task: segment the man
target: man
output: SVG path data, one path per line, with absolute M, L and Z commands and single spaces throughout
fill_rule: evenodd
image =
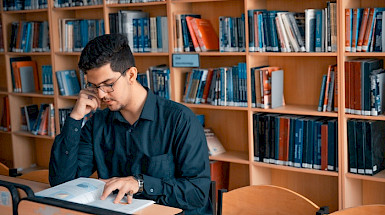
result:
M 127 202 L 132 202 L 132 193 L 137 198 L 144 198 L 153 200 L 160 204 L 171 206 L 183 209 L 186 214 L 210 214 L 212 209 L 208 196 L 210 181 L 210 174 L 207 145 L 203 129 L 195 115 L 187 107 L 172 101 L 164 99 L 155 95 L 147 88 L 142 87 L 136 80 L 137 76 L 137 69 L 126 37 L 119 34 L 99 36 L 88 43 L 81 54 L 78 66 L 87 76 L 87 88 L 81 91 L 74 108 L 64 125 L 60 135 L 56 137 L 52 148 L 49 168 L 50 182 L 52 186 L 80 177 L 89 177 L 95 170 L 106 183 L 101 199 L 104 199 L 114 191 L 118 191 L 115 203 L 119 202 L 127 194 Z M 96 111 L 82 129 L 81 127 L 83 117 L 92 111 Z M 109 108 L 102 110 L 97 110 L 102 102 Z

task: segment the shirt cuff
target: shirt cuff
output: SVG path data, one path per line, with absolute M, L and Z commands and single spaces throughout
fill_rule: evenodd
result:
M 81 131 L 81 127 L 83 119 L 79 120 L 75 120 L 69 116 L 66 119 L 66 120 L 61 132 L 65 139 L 68 140 L 67 143 L 75 143 L 79 142 L 80 138 Z
M 162 195 L 163 193 L 163 184 L 161 179 L 153 177 L 147 175 L 143 175 L 144 187 L 144 191 L 145 191 L 147 195 Z

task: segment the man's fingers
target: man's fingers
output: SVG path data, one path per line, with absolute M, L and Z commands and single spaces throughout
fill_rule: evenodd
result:
M 114 201 L 115 204 L 119 203 L 122 199 L 124 197 L 125 193 L 122 188 L 121 191 L 120 189 Z
M 118 188 L 117 186 L 113 186 L 117 184 L 113 184 L 109 186 L 106 184 L 104 188 L 103 195 L 102 193 L 101 200 L 103 200 L 109 196 L 112 192 Z
M 127 203 L 130 204 L 132 203 L 133 196 L 133 192 L 131 189 L 127 194 Z

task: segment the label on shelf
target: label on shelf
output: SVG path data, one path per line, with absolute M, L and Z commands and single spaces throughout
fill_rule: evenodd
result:
M 199 54 L 172 54 L 172 63 L 173 67 L 200 67 Z

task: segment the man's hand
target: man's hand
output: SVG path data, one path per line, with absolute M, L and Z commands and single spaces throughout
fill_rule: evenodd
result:
M 119 191 L 114 201 L 115 204 L 120 202 L 123 197 L 127 194 L 127 203 L 131 204 L 133 196 L 132 195 L 138 192 L 139 188 L 138 181 L 132 176 L 128 176 L 130 177 L 116 177 L 108 179 L 99 179 L 106 183 L 104 187 L 104 190 L 100 200 L 102 200 L 106 199 L 114 190 L 119 190 Z
M 70 117 L 76 120 L 81 120 L 84 116 L 92 111 L 96 110 L 100 105 L 100 100 L 96 94 L 95 93 L 88 90 L 80 90 L 79 95 L 76 103 L 75 106 L 70 115 Z

